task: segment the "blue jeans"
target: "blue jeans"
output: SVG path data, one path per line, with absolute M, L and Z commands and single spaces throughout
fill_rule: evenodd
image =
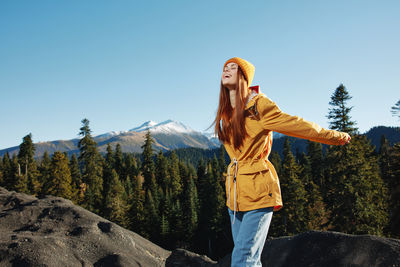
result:
M 262 267 L 261 260 L 261 255 L 265 242 L 272 217 L 273 211 L 273 207 L 264 208 L 242 212 L 237 210 L 234 223 L 232 224 L 234 216 L 234 212 L 228 208 L 231 221 L 231 226 L 234 245 L 231 258 L 231 267 L 240 267 L 249 266 L 253 267 L 258 266 Z

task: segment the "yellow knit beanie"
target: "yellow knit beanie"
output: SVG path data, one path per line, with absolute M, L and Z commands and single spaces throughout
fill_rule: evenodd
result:
M 248 82 L 248 87 L 250 87 L 252 81 L 254 76 L 255 71 L 255 67 L 249 62 L 245 60 L 238 57 L 233 57 L 225 62 L 223 69 L 224 69 L 227 64 L 232 62 L 238 64 L 242 71 L 245 77 Z

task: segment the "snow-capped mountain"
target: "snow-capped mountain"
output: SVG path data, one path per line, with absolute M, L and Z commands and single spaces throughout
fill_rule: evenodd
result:
M 166 121 L 159 123 L 157 123 L 153 121 L 148 121 L 144 123 L 140 126 L 132 129 L 128 131 L 139 132 L 143 132 L 148 130 L 152 133 L 162 133 L 166 134 L 181 133 L 193 133 L 197 132 L 195 131 L 189 127 L 184 125 L 183 123 L 174 121 L 172 120 L 166 120 Z
M 95 138 L 106 138 L 115 136 L 131 132 L 135 132 L 139 133 L 148 131 L 149 129 L 152 134 L 159 133 L 169 134 L 184 133 L 199 133 L 194 130 L 180 122 L 175 121 L 171 120 L 167 120 L 160 123 L 155 122 L 151 120 L 145 122 L 141 125 L 137 127 L 131 129 L 127 131 L 113 131 L 102 134 L 95 136 Z
M 95 138 L 106 138 L 122 134 L 128 132 L 126 131 L 113 131 L 103 134 L 95 136 Z
M 135 132 L 139 132 L 148 131 L 146 130 L 153 127 L 158 124 L 157 123 L 153 121 L 149 120 L 151 121 L 148 121 L 139 126 L 129 130 L 131 133 L 131 131 Z
M 217 136 L 213 133 L 215 132 L 203 132 L 203 136 L 204 134 L 207 138 L 212 139 L 217 138 Z

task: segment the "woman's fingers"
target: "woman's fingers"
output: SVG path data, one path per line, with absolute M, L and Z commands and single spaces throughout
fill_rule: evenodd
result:
M 350 143 L 351 137 L 348 133 L 345 133 L 346 137 L 345 135 L 345 138 L 342 139 L 341 144 L 342 145 L 344 145 Z

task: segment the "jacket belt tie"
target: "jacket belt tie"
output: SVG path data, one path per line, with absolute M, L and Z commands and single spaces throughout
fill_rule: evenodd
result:
M 238 163 L 236 158 L 233 158 L 232 162 L 233 163 L 229 165 L 228 170 L 228 180 L 229 178 L 228 187 L 228 194 L 229 204 L 231 204 L 230 193 L 230 170 L 233 165 L 235 165 L 235 169 L 233 181 L 234 185 L 234 215 L 232 223 L 233 225 L 235 221 L 236 209 L 236 182 L 238 166 Z

